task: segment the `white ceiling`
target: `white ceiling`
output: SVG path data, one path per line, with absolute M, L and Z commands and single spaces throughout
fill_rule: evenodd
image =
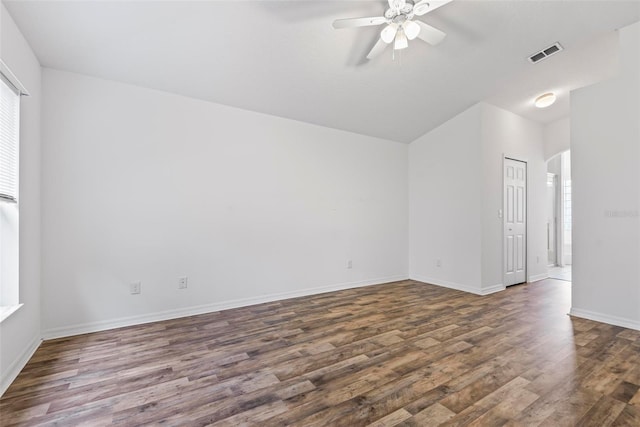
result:
M 334 30 L 331 25 L 333 19 L 382 15 L 387 1 L 123 1 L 10 1 L 2 0 L 44 66 L 157 89 L 278 116 L 397 141 L 410 142 L 473 104 L 483 100 L 543 123 L 568 115 L 568 90 L 596 81 L 614 71 L 616 42 L 614 30 L 640 20 L 640 1 L 468 1 L 456 0 L 421 18 L 449 35 L 435 48 L 416 39 L 393 60 L 390 49 L 373 61 L 364 61 L 365 55 L 375 43 L 380 27 Z M 546 110 L 535 110 L 530 98 L 549 89 L 560 91 L 560 102 Z M 525 58 L 558 41 L 566 50 L 533 66 Z

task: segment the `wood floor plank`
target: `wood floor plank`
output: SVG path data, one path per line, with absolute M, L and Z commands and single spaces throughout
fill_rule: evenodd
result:
M 417 425 L 439 425 L 447 421 L 457 414 L 451 411 L 439 403 L 436 403 L 424 409 L 413 416 L 412 419 Z
M 183 318 L 45 341 L 0 400 L 0 426 L 87 425 L 264 426 L 429 426 L 433 425 L 518 426 L 640 426 L 640 332 L 567 316 L 570 284 L 552 279 L 519 286 L 488 296 L 479 296 L 409 280 L 279 301 Z
M 640 426 L 640 407 L 637 407 L 629 405 L 625 405 L 624 409 L 622 411 L 619 415 L 617 419 L 613 422 L 612 426 L 619 427 L 623 426 L 627 427 Z
M 411 417 L 411 414 L 405 410 L 401 408 L 391 413 L 368 425 L 368 427 L 391 427 L 397 425 L 403 421 Z
M 591 408 L 578 422 L 577 425 L 581 427 L 607 427 L 613 424 L 624 409 L 627 406 L 623 403 L 613 399 L 608 396 L 602 396 Z

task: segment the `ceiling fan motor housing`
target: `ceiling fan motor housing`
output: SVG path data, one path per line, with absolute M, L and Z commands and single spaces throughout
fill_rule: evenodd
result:
M 398 16 L 404 16 L 404 20 L 411 19 L 413 15 L 414 2 L 410 0 L 389 0 L 390 7 L 385 12 L 384 16 L 391 22 L 395 20 Z

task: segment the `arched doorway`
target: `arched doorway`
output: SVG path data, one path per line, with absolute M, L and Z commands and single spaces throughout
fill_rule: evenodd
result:
M 572 249 L 572 196 L 571 173 L 571 162 L 570 151 L 568 150 L 553 157 L 547 161 L 547 260 L 550 278 L 571 281 Z

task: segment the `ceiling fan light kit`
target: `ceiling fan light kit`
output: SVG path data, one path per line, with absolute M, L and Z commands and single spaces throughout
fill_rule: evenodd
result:
M 436 45 L 442 41 L 447 34 L 419 20 L 413 20 L 417 16 L 421 16 L 434 10 L 448 3 L 453 0 L 428 1 L 422 0 L 415 2 L 411 0 L 388 0 L 388 8 L 382 17 L 354 18 L 334 20 L 333 27 L 337 29 L 387 24 L 382 30 L 378 41 L 367 55 L 367 59 L 371 59 L 377 56 L 385 49 L 386 45 L 393 43 L 394 50 L 404 49 L 408 47 L 408 41 L 418 38 L 432 45 Z
M 395 50 L 399 50 L 404 49 L 408 47 L 408 41 L 407 37 L 402 29 L 398 29 L 395 36 L 394 48 Z
M 385 27 L 381 32 L 380 37 L 384 42 L 388 44 L 392 42 L 394 40 L 397 30 L 397 25 L 392 23 Z
M 414 39 L 419 35 L 421 28 L 416 22 L 412 21 L 406 21 L 403 25 L 403 30 L 409 40 L 413 40 Z

